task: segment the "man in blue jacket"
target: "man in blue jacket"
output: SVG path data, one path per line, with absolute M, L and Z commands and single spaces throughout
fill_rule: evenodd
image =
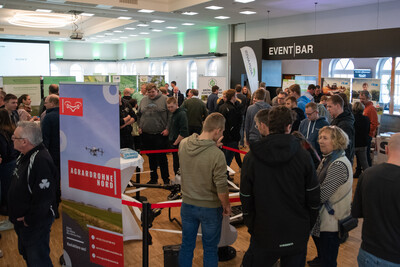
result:
M 9 219 L 14 224 L 14 228 L 18 238 L 18 250 L 25 260 L 28 266 L 53 266 L 49 255 L 50 251 L 49 243 L 51 226 L 54 220 L 54 206 L 58 172 L 48 151 L 42 143 L 42 137 L 40 126 L 33 122 L 28 122 L 24 121 L 18 123 L 12 139 L 14 143 L 14 148 L 21 152 L 17 162 L 8 194 L 9 212 Z
M 324 117 L 319 117 L 318 108 L 317 103 L 311 102 L 307 104 L 305 109 L 307 118 L 301 121 L 299 128 L 299 130 L 311 144 L 321 158 L 322 158 L 322 153 L 319 146 L 318 140 L 318 136 L 319 130 L 325 126 L 328 126 L 329 124 Z

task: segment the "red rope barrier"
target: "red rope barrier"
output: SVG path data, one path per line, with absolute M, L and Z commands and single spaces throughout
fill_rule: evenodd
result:
M 230 147 L 222 146 L 222 148 L 228 150 L 239 153 L 243 154 L 247 154 L 247 152 L 245 151 L 240 150 L 236 149 Z

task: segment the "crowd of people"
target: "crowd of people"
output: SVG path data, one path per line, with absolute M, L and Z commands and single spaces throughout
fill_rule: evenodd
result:
M 371 260 L 400 264 L 400 237 L 398 229 L 400 217 L 400 202 L 395 190 L 400 188 L 400 134 L 391 137 L 388 148 L 389 163 L 372 167 L 370 152 L 372 138 L 377 135 L 378 117 L 367 90 L 360 93 L 360 101 L 351 105 L 344 94 L 323 95 L 318 85 L 309 85 L 304 93 L 297 83 L 285 89 L 278 88 L 274 98 L 263 82 L 253 94 L 247 86 L 236 85 L 234 89 L 225 90 L 219 98 L 220 88 L 215 85 L 205 104 L 199 97 L 199 91 L 195 89 L 188 90 L 186 99 L 174 82 L 170 91 L 169 84 L 159 87 L 154 83 L 143 84 L 138 92 L 133 93 L 128 87 L 120 95 L 120 147 L 141 150 L 158 150 L 178 148 L 173 154 L 173 172 L 182 177 L 182 203 L 181 214 L 183 230 L 180 254 L 180 266 L 191 266 L 198 228 L 201 224 L 204 255 L 203 260 L 204 266 L 217 266 L 222 217 L 231 214 L 227 182 L 230 177 L 226 167 L 235 159 L 240 169 L 240 192 L 244 221 L 251 236 L 250 245 L 243 259 L 243 266 L 272 266 L 279 258 L 281 266 L 305 266 L 308 239 L 312 236 L 318 253 L 316 258 L 308 262 L 309 266 L 336 266 L 340 243 L 345 241 L 346 235 L 339 235 L 339 221 L 349 216 L 364 218 L 363 240 L 358 260 L 360 266 L 372 266 L 365 263 Z M 48 266 L 48 241 L 51 224 L 56 216 L 61 193 L 59 187 L 59 128 L 58 91 L 50 87 L 50 95 L 43 99 L 39 117 L 31 116 L 30 95 L 17 96 L 0 91 L 0 145 L 1 213 L 8 215 L 18 236 L 20 252 L 28 263 L 42 262 L 42 266 Z M 170 183 L 167 155 L 163 153 L 148 154 L 150 172 L 149 184 L 158 184 L 158 167 L 164 184 Z M 360 177 L 352 210 L 352 178 Z M 37 235 L 36 230 L 42 234 L 40 245 L 31 242 Z M 249 151 L 243 161 L 238 151 L 239 147 Z M 22 183 L 15 182 L 16 178 L 28 175 L 28 180 Z M 382 214 L 377 206 L 390 211 L 390 215 Z M 355 155 L 357 171 L 353 175 L 353 161 Z M 385 195 L 385 202 L 372 203 Z M 32 233 L 26 234 L 23 227 L 32 228 Z M 17 190 L 22 197 L 18 198 L 14 195 Z M 10 227 L 6 221 L 0 227 Z M 48 219 L 38 221 L 37 216 Z M 41 214 L 34 212 L 40 207 Z M 46 191 L 35 189 L 45 187 Z M 380 236 L 373 234 L 377 230 Z

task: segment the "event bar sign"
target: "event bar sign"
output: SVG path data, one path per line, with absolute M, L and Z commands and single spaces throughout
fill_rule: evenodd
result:
M 120 150 L 119 127 L 119 101 L 118 88 L 116 84 L 102 83 L 60 83 L 60 133 L 61 175 L 64 260 L 67 266 L 124 266 L 121 191 Z

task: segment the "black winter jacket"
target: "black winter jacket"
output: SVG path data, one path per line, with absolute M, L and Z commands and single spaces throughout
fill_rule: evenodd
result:
M 53 209 L 56 198 L 56 188 L 58 177 L 58 173 L 51 157 L 48 151 L 42 143 L 34 148 L 25 155 L 21 154 L 17 161 L 17 165 L 13 175 L 10 187 L 8 193 L 8 200 L 9 206 L 8 208 L 10 221 L 14 224 L 23 225 L 23 222 L 18 222 L 16 218 L 25 217 L 25 222 L 30 226 L 40 226 L 44 219 L 55 215 Z
M 337 117 L 332 120 L 331 125 L 333 125 L 337 126 L 343 130 L 348 136 L 349 140 L 349 142 L 348 146 L 345 151 L 347 157 L 351 163 L 353 163 L 354 155 L 355 134 L 354 123 L 354 117 L 352 113 L 346 110 L 343 110 L 345 111 L 337 116 Z
M 226 102 L 220 106 L 219 111 L 225 118 L 226 119 L 225 126 L 225 130 L 223 134 L 224 137 L 222 141 L 224 144 L 230 142 L 240 141 L 240 130 L 242 122 L 241 106 L 237 101 L 234 105 L 232 102 L 228 101 Z
M 313 162 L 308 152 L 302 148 L 296 137 L 288 134 L 271 134 L 250 145 L 250 152 L 245 156 L 241 173 L 240 195 L 245 223 L 256 245 L 272 253 L 292 253 L 302 250 L 306 247 L 310 232 L 318 215 L 320 200 L 320 190 Z

